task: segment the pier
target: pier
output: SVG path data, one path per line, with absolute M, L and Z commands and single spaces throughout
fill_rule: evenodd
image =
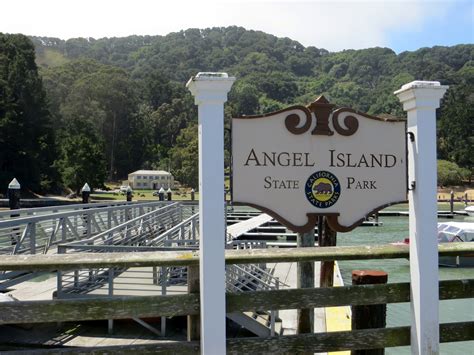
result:
M 0 303 L 0 322 L 3 329 L 0 341 L 4 349 L 48 348 L 53 351 L 79 346 L 85 349 L 113 350 L 115 346 L 128 346 L 138 351 L 168 349 L 178 352 L 196 348 L 196 341 L 186 341 L 186 322 L 182 316 L 198 314 L 197 295 L 188 291 L 188 268 L 198 264 L 197 251 L 199 242 L 197 205 L 192 203 L 156 202 L 152 203 L 131 203 L 95 206 L 91 204 L 53 210 L 19 211 L 20 217 L 10 218 L 4 212 L 0 225 L 2 239 L 1 287 L 14 301 Z M 240 353 L 251 346 L 261 353 L 274 343 L 290 352 L 307 347 L 320 352 L 363 347 L 353 338 L 369 334 L 363 330 L 353 331 L 347 328 L 348 304 L 372 304 L 376 302 L 402 302 L 407 300 L 408 285 L 375 285 L 368 288 L 367 295 L 360 299 L 347 298 L 348 293 L 368 286 L 342 286 L 331 288 L 296 289 L 296 261 L 315 260 L 315 279 L 319 280 L 319 260 L 330 260 L 335 252 L 338 260 L 407 257 L 407 247 L 376 247 L 359 251 L 352 247 L 305 248 L 300 250 L 294 248 L 293 235 L 270 216 L 247 209 L 227 208 L 226 264 L 227 319 L 234 335 L 228 335 L 227 345 L 231 352 Z M 441 282 L 441 298 L 473 297 L 473 280 Z M 298 335 L 296 329 L 296 307 L 314 307 L 314 335 Z M 474 325 L 463 323 L 441 326 L 449 332 L 444 341 L 470 339 Z M 399 334 L 387 346 L 407 344 L 404 335 L 407 329 L 373 331 L 383 340 L 391 334 Z M 58 327 L 53 323 L 38 328 L 34 323 L 60 322 L 62 335 L 58 337 Z M 440 248 L 442 255 L 452 253 L 453 245 Z M 384 289 L 396 290 L 396 297 L 384 293 Z M 19 237 L 18 242 L 12 246 L 11 233 Z M 256 344 L 251 335 L 267 340 Z M 464 246 L 455 252 L 473 252 Z M 95 319 L 109 320 L 105 323 L 89 322 Z M 32 324 L 15 328 L 7 324 Z M 26 336 L 32 330 L 35 336 Z M 335 279 L 341 281 L 336 271 Z M 373 297 L 375 290 L 379 296 Z

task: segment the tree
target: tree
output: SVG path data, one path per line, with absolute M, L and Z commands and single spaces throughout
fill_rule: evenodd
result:
M 439 156 L 444 159 L 457 163 L 461 167 L 467 168 L 472 171 L 474 168 L 474 156 L 473 152 L 474 148 L 474 67 L 464 69 L 460 84 L 450 87 L 442 102 L 438 124 Z
M 35 54 L 33 44 L 25 35 L 6 35 L 0 33 L 0 188 L 5 188 L 14 176 L 19 180 L 23 188 L 35 191 L 44 191 L 55 187 L 58 179 L 52 166 L 55 154 L 54 137 L 51 119 L 47 106 L 46 95 L 35 62 Z
M 199 151 L 197 125 L 192 123 L 191 125 L 181 130 L 174 147 L 170 149 L 170 161 L 172 165 L 172 172 L 176 179 L 178 179 L 183 184 L 195 188 L 198 186 L 198 173 Z
M 87 182 L 92 188 L 99 188 L 103 187 L 106 176 L 106 164 L 101 144 L 94 142 L 90 135 L 82 132 L 76 135 L 69 135 L 63 139 L 63 143 L 60 150 L 61 157 L 56 163 L 57 168 L 61 173 L 62 179 L 64 184 L 69 187 L 78 194 L 83 185 Z

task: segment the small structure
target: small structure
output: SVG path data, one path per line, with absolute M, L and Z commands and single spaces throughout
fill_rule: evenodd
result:
M 128 185 L 133 189 L 150 189 L 157 190 L 161 188 L 165 188 L 166 189 L 174 187 L 174 178 L 172 174 L 166 171 L 158 170 L 139 170 L 128 174 Z

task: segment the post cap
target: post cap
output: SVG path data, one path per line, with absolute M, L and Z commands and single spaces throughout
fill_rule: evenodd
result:
M 166 192 L 169 193 L 173 192 L 172 191 L 169 187 Z
M 195 192 L 194 187 L 193 189 L 192 187 L 191 192 Z
M 412 81 L 412 82 L 405 84 L 398 90 L 393 93 L 399 98 L 399 99 L 402 104 L 405 111 L 410 111 L 416 109 L 435 109 L 439 107 L 441 99 L 449 86 L 445 85 L 441 85 L 439 81 Z
M 129 185 L 126 190 L 128 192 L 132 192 L 133 191 L 131 187 Z
M 191 77 L 187 83 L 186 86 L 195 98 L 195 104 L 199 105 L 203 103 L 223 104 L 227 99 L 227 94 L 230 90 L 235 80 L 235 77 L 229 77 L 228 73 L 218 72 L 200 72 L 195 76 Z
M 9 189 L 20 189 L 21 187 L 21 186 L 16 178 L 13 178 L 11 182 L 9 183 L 8 188 Z
M 165 191 L 163 187 L 161 187 L 159 191 L 159 193 L 164 193 Z
M 88 184 L 86 183 L 85 183 L 81 190 L 81 192 L 90 192 L 91 190 Z

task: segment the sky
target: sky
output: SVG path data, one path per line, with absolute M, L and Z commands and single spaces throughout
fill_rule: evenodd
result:
M 334 51 L 375 47 L 388 47 L 398 52 L 437 45 L 453 45 L 463 43 L 474 43 L 474 0 L 381 0 L 361 1 L 357 0 L 309 1 L 282 1 L 266 0 L 260 1 L 198 0 L 0 0 L 0 32 L 55 37 L 66 39 L 77 37 L 121 37 L 131 35 L 163 35 L 189 28 L 204 28 L 236 25 L 253 30 L 260 30 L 281 37 L 288 37 L 305 45 Z

